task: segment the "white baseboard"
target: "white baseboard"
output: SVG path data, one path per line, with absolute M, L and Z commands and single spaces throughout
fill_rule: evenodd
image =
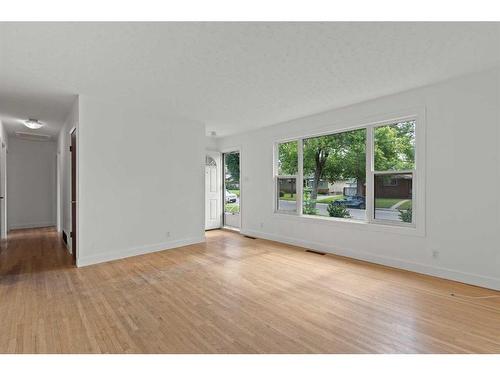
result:
M 48 222 L 24 223 L 10 224 L 8 226 L 8 230 L 25 229 L 38 228 L 49 227 L 53 227 L 57 226 L 55 222 L 50 221 Z
M 264 232 L 251 230 L 242 230 L 241 234 L 288 244 L 310 249 L 374 263 L 424 274 L 487 288 L 495 290 L 500 290 L 500 279 L 473 274 L 460 271 L 401 260 L 352 250 L 335 248 L 324 244 L 315 242 L 302 240 Z
M 120 259 L 166 250 L 180 247 L 204 242 L 206 237 L 202 236 L 200 237 L 183 239 L 161 243 L 142 246 L 134 247 L 117 251 L 109 252 L 104 252 L 87 257 L 82 257 L 77 259 L 77 266 L 82 267 L 94 264 Z

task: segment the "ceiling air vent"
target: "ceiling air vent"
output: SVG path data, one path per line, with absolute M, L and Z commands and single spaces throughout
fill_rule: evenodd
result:
M 36 141 L 47 141 L 51 140 L 51 136 L 49 135 L 36 134 L 32 133 L 24 132 L 15 132 L 16 137 L 20 138 L 20 139 Z

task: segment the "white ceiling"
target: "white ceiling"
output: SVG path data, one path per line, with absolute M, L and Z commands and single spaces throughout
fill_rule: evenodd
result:
M 455 76 L 500 64 L 500 23 L 103 23 L 1 23 L 0 28 L 0 115 L 11 131 L 21 126 L 17 120 L 35 117 L 48 124 L 46 132 L 57 132 L 76 94 L 128 96 L 170 109 L 173 115 L 188 118 L 206 123 L 207 131 L 216 130 L 218 135 L 227 135 L 435 82 Z

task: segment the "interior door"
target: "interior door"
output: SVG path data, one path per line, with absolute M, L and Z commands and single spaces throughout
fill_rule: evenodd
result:
M 72 224 L 71 229 L 71 246 L 73 261 L 76 266 L 77 242 L 77 224 L 76 220 L 77 216 L 77 177 L 76 179 L 77 173 L 76 157 L 77 153 L 76 129 L 71 132 L 71 146 L 70 150 L 71 156 L 71 220 Z
M 205 176 L 205 229 L 207 230 L 221 228 L 221 199 L 222 195 L 221 190 L 221 180 L 220 172 L 221 168 L 220 161 L 220 155 L 216 153 L 210 153 L 206 155 Z

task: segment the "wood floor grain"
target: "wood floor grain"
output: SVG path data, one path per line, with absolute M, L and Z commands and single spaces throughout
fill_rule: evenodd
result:
M 72 266 L 70 258 L 54 229 L 12 231 L 0 251 L 0 352 L 8 353 L 437 353 L 500 352 L 500 298 L 478 299 L 466 297 L 500 296 L 498 292 L 340 257 L 310 253 L 298 248 L 264 240 L 251 239 L 225 231 L 208 231 L 206 244 L 194 245 L 77 269 Z

